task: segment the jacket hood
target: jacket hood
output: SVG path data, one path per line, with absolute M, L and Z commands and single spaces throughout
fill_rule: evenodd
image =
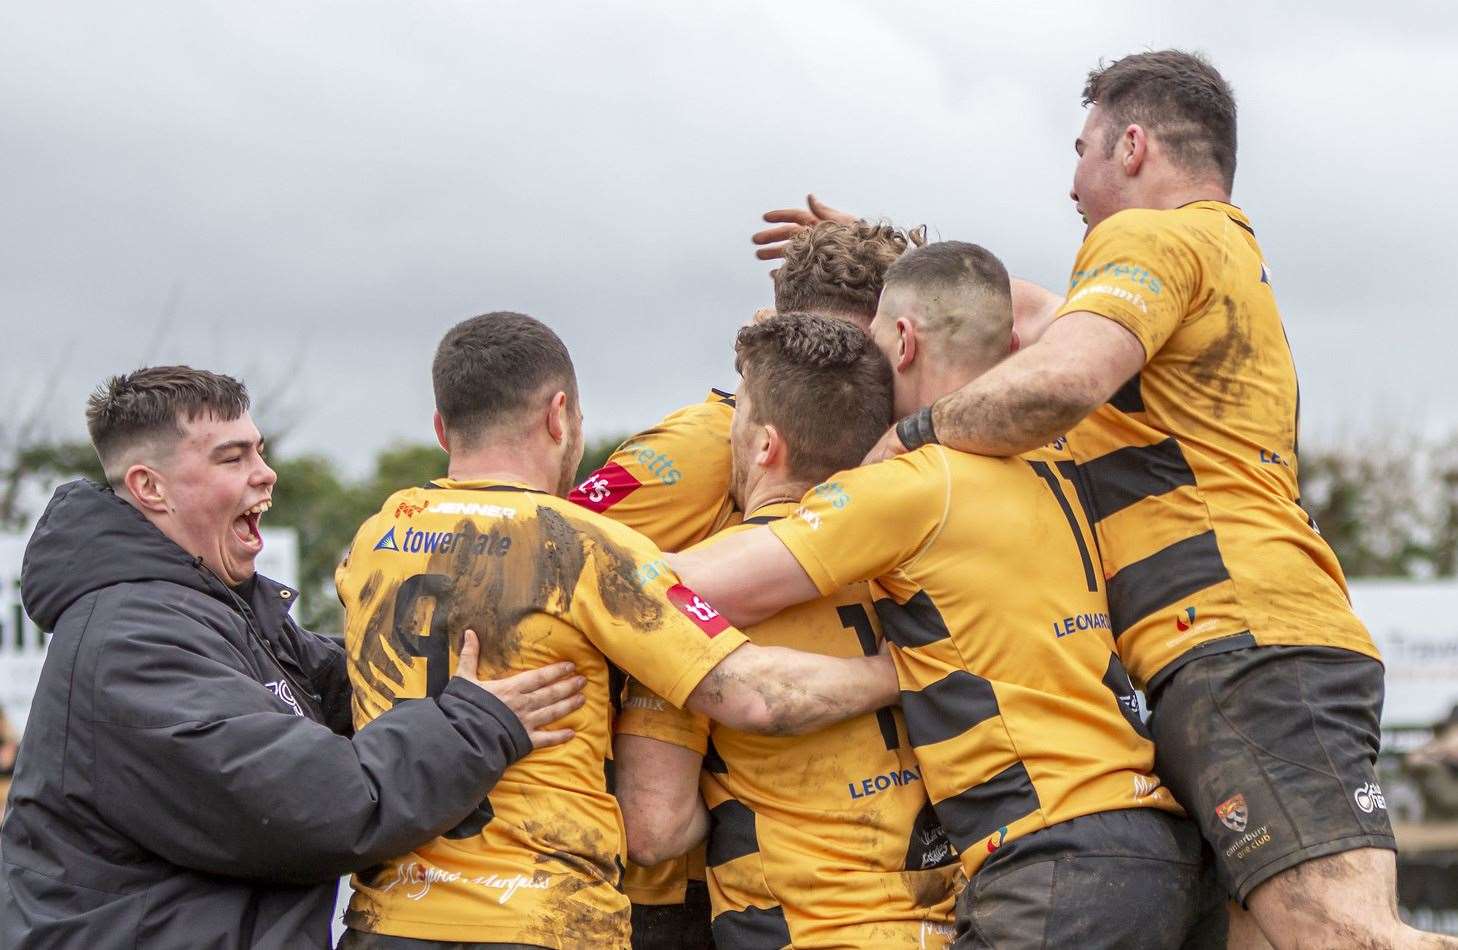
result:
M 83 478 L 58 487 L 28 542 L 22 565 L 21 592 L 24 608 L 33 621 L 45 631 L 51 631 L 67 608 L 86 594 L 118 583 L 165 580 L 219 596 L 225 593 L 222 583 L 213 578 L 198 558 L 189 555 L 110 488 Z

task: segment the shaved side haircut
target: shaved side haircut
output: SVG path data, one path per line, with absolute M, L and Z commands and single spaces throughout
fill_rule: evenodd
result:
M 86 414 L 88 433 L 110 483 L 117 488 L 125 472 L 125 464 L 135 451 L 143 448 L 166 455 L 183 435 L 182 425 L 206 414 L 221 421 L 233 421 L 249 410 L 250 399 L 244 384 L 232 377 L 180 365 L 141 368 L 133 372 L 111 377 L 88 397 Z
M 908 252 L 886 272 L 886 292 L 898 294 L 898 301 L 912 307 L 920 332 L 937 340 L 939 357 L 955 362 L 983 365 L 1007 355 L 1012 329 L 1011 283 L 1006 268 L 994 254 L 979 245 L 957 241 L 936 242 Z
M 750 396 L 751 419 L 757 424 L 774 426 L 786 440 L 789 473 L 802 480 L 819 481 L 836 471 L 856 467 L 893 421 L 892 373 L 889 364 L 870 338 L 858 327 L 848 321 L 802 313 L 779 314 L 740 329 L 736 342 L 736 362 Z
M 575 370 L 567 348 L 553 330 L 531 317 L 517 312 L 499 311 L 468 318 L 449 330 L 439 345 L 433 361 L 432 376 L 436 406 L 452 439 L 465 448 L 473 448 L 489 433 L 515 421 L 521 413 L 535 406 L 540 395 L 548 388 L 566 393 L 572 406 L 578 397 Z
M 1200 55 L 1176 50 L 1165 50 L 1130 55 L 1092 70 L 1083 89 L 1083 105 L 1098 104 L 1104 116 L 1105 152 L 1111 155 L 1125 126 L 1136 123 L 1159 140 L 1174 162 L 1193 174 L 1218 174 L 1228 192 L 1232 188 L 1236 167 L 1237 136 L 1236 105 L 1231 88 L 1216 69 Z

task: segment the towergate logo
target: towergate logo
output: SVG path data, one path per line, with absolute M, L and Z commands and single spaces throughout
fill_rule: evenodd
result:
M 510 548 L 511 540 L 508 536 L 494 532 L 484 533 L 453 531 L 423 531 L 410 527 L 406 528 L 403 539 L 397 539 L 396 526 L 391 526 L 375 545 L 373 550 L 406 553 L 442 554 L 455 552 L 474 557 L 483 555 L 504 556 Z

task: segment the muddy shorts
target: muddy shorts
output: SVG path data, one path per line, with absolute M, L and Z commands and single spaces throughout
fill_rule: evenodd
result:
M 1226 938 L 1225 901 L 1203 859 L 1199 832 L 1190 821 L 1149 807 L 1091 814 L 1065 821 L 1009 842 L 992 855 L 963 890 L 957 904 L 955 950 L 978 948 L 1117 948 L 1121 950 L 1166 950 L 1184 947 L 1225 947 Z
M 1156 771 L 1200 828 L 1212 848 L 1217 872 L 1227 892 L 1243 903 L 1256 886 L 1280 872 L 1310 859 L 1360 848 L 1396 849 L 1385 800 L 1375 769 L 1380 740 L 1379 722 L 1384 692 L 1384 669 L 1378 661 L 1350 651 L 1319 647 L 1262 646 L 1205 656 L 1180 666 L 1152 695 L 1150 729 L 1156 745 Z
M 632 950 L 713 950 L 714 945 L 710 929 L 710 904 L 706 882 L 690 879 L 687 883 L 684 903 L 669 905 L 650 905 L 634 903 L 632 907 Z

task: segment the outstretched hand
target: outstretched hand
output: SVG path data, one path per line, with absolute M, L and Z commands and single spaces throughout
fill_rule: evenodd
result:
M 888 429 L 868 453 L 861 464 L 870 465 L 903 454 L 908 450 L 899 437 L 895 426 Z
M 586 681 L 585 677 L 574 674 L 575 664 L 564 662 L 494 680 L 483 681 L 478 679 L 479 641 L 475 632 L 468 629 L 464 633 L 455 675 L 491 693 L 516 715 L 527 732 L 534 749 L 560 744 L 571 738 L 575 732 L 567 728 L 553 730 L 546 727 L 582 706 L 586 700 L 581 691 Z
M 779 225 L 756 232 L 751 238 L 753 243 L 760 246 L 756 251 L 756 256 L 763 261 L 783 257 L 787 243 L 798 233 L 823 221 L 831 221 L 843 224 L 851 224 L 859 220 L 856 215 L 833 208 L 819 201 L 814 194 L 807 195 L 806 209 L 794 208 L 778 209 L 765 212 L 763 216 L 764 221 Z

